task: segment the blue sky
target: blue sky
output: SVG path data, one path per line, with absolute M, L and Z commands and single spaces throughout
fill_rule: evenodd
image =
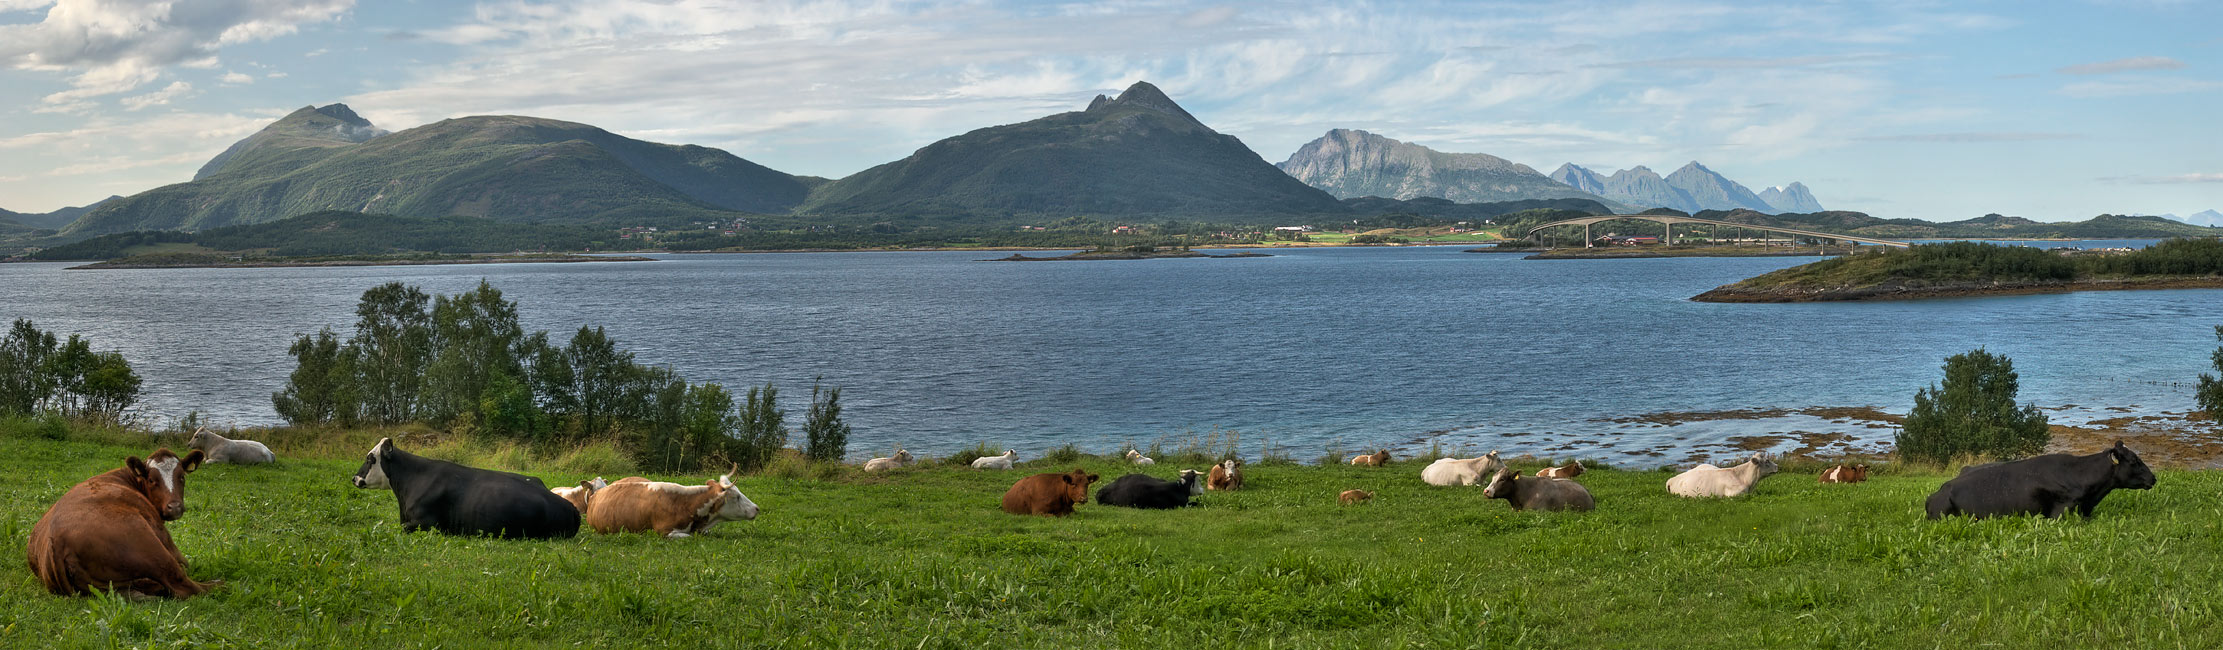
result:
M 1237 136 L 1273 163 L 1330 128 L 1358 128 L 1447 151 L 1491 153 L 1547 172 L 1566 161 L 1605 171 L 1643 164 L 1663 173 L 1694 159 L 1755 189 L 1803 180 L 1829 208 L 1949 221 L 1995 212 L 2046 220 L 2223 209 L 2223 133 L 2214 109 L 2223 98 L 2223 3 L 2158 0 L 2015 2 L 1087 2 L 844 0 L 537 0 L 356 2 L 352 0 L 179 0 L 167 3 L 0 0 L 0 208 L 39 212 L 182 181 L 225 146 L 299 106 L 342 102 L 391 131 L 470 114 L 522 114 L 584 122 L 640 139 L 718 147 L 785 172 L 837 177 L 901 157 L 941 137 L 1083 107 L 1090 97 L 1148 79 L 1219 131 Z

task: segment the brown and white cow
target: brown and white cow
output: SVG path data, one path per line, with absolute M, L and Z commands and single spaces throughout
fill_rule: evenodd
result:
M 143 459 L 127 457 L 125 466 L 87 479 L 66 492 L 33 527 L 27 548 L 29 568 L 51 594 L 62 595 L 83 594 L 94 588 L 116 590 L 128 596 L 185 598 L 205 592 L 220 581 L 198 582 L 187 577 L 186 560 L 173 541 L 164 524 L 184 515 L 184 477 L 202 464 L 204 454 L 196 449 L 181 459 L 165 447 Z
M 1586 469 L 1578 459 L 1566 465 L 1541 469 L 1534 474 L 1539 478 L 1574 478 L 1584 473 Z
M 1869 468 L 1864 464 L 1846 465 L 1840 464 L 1823 471 L 1817 481 L 1822 484 L 1839 483 L 1859 483 L 1867 480 Z
M 1341 492 L 1339 496 L 1340 503 L 1344 505 L 1351 505 L 1371 500 L 1376 494 L 1372 491 L 1354 489 Z
M 563 498 L 570 503 L 583 515 L 587 510 L 589 500 L 595 492 L 609 485 L 608 481 L 599 476 L 592 479 L 582 481 L 575 487 L 564 487 L 550 488 L 550 491 Z
M 1082 469 L 1077 468 L 1067 473 L 1046 473 L 1029 476 L 1015 483 L 1002 498 L 1001 507 L 1006 513 L 1054 516 L 1065 516 L 1073 513 L 1075 505 L 1087 503 L 1089 485 L 1100 478 L 1096 475 L 1087 473 Z
M 668 538 L 681 538 L 705 533 L 716 524 L 724 521 L 753 520 L 759 513 L 759 508 L 733 485 L 730 472 L 699 486 L 647 480 L 641 477 L 628 477 L 593 492 L 584 514 L 585 523 L 600 533 L 653 531 Z
M 1385 448 L 1372 454 L 1363 454 L 1355 456 L 1349 461 L 1351 465 L 1379 467 L 1385 466 L 1390 459 L 1390 454 Z
M 1210 490 L 1229 491 L 1242 489 L 1243 478 L 1240 469 L 1241 461 L 1237 459 L 1227 459 L 1216 465 L 1210 470 L 1206 484 L 1206 488 Z

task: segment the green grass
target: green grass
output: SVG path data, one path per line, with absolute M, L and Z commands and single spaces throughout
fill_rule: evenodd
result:
M 187 480 L 188 514 L 170 527 L 198 579 L 224 579 L 215 592 L 183 602 L 49 597 L 17 559 L 0 572 L 0 647 L 284 646 L 893 647 L 1165 647 L 1210 641 L 1240 646 L 1453 648 L 1478 647 L 2217 647 L 2218 526 L 2217 473 L 2161 471 L 2159 489 L 2112 495 L 2096 520 L 1922 521 L 1920 503 L 1944 473 L 1882 473 L 1861 486 L 1816 486 L 1812 474 L 1779 474 L 1746 498 L 1697 502 L 1667 495 L 1664 472 L 1592 471 L 1581 478 L 1600 503 L 1593 514 L 1517 513 L 1471 489 L 1424 486 L 1416 462 L 1386 468 L 1249 466 L 1245 492 L 1207 494 L 1198 508 L 1153 513 L 1088 504 L 1065 520 L 1003 514 L 996 502 L 1012 480 L 1046 468 L 1040 460 L 1015 473 L 917 467 L 870 478 L 846 469 L 830 481 L 753 476 L 738 482 L 764 514 L 689 540 L 592 534 L 557 542 L 509 542 L 400 532 L 392 493 L 353 489 L 347 482 L 359 462 L 350 453 L 328 460 L 289 458 L 272 467 L 207 466 Z M 0 438 L 0 555 L 20 557 L 33 522 L 71 485 L 148 449 L 15 435 Z M 1337 506 L 1336 492 L 1354 487 L 1379 491 L 1371 504 Z M 1088 458 L 1083 464 L 1109 481 L 1127 468 Z M 572 484 L 585 475 L 539 473 L 551 485 Z M 1170 476 L 1181 467 L 1162 463 L 1150 473 Z

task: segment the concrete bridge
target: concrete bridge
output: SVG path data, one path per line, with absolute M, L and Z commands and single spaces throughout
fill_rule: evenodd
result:
M 1672 245 L 1674 241 L 1673 224 L 1703 224 L 1717 227 L 1729 227 L 1769 233 L 1781 233 L 1792 236 L 1855 242 L 1866 244 L 1906 248 L 1912 245 L 1906 242 L 1790 228 L 1771 227 L 1683 216 L 1639 214 L 1635 215 L 1603 215 L 1556 221 L 1534 227 L 1527 234 L 1528 239 L 1534 239 L 1537 233 L 1548 228 L 1564 226 L 1583 226 L 1585 247 L 1595 246 L 1595 238 L 1591 236 L 1591 224 L 1615 220 L 1644 220 L 1664 224 L 1667 235 L 1662 238 L 1662 243 Z

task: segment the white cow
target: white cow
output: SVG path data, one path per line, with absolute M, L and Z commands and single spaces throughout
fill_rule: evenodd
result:
M 249 440 L 233 440 L 224 438 L 204 428 L 197 430 L 188 443 L 189 449 L 203 450 L 207 463 L 258 464 L 275 462 L 275 456 L 264 444 Z
M 1137 466 L 1149 466 L 1154 465 L 1155 461 L 1149 457 L 1143 456 L 1139 450 L 1130 449 L 1125 456 L 1130 463 Z
M 1441 486 L 1486 485 L 1494 474 L 1505 467 L 1499 456 L 1499 451 L 1494 450 L 1483 456 L 1471 459 L 1446 458 L 1437 460 L 1422 470 L 1422 478 L 1428 484 Z
M 550 488 L 550 491 L 569 502 L 583 514 L 586 510 L 591 496 L 597 491 L 608 486 L 608 481 L 599 476 L 592 479 L 582 481 L 575 487 L 562 487 Z
M 1735 497 L 1750 491 L 1758 481 L 1778 471 L 1778 465 L 1771 457 L 1757 451 L 1744 463 L 1728 468 L 1723 468 L 1708 464 L 1702 464 L 1668 480 L 1665 485 L 1671 493 L 1685 497 Z
M 1016 456 L 1015 450 L 1009 449 L 1003 454 L 998 456 L 987 456 L 978 458 L 972 462 L 971 466 L 976 469 L 986 469 L 1007 470 L 1012 469 Z
M 899 448 L 898 452 L 892 457 L 873 458 L 867 461 L 862 468 L 866 471 L 884 471 L 906 466 L 912 463 L 914 459 L 906 450 Z

